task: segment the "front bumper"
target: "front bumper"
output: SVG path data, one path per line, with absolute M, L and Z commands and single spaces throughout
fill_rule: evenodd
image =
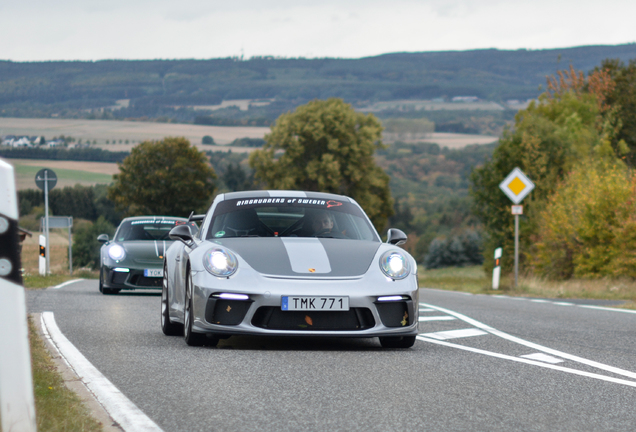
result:
M 403 336 L 413 336 L 418 334 L 418 310 L 419 294 L 416 275 L 412 274 L 402 281 L 392 281 L 377 275 L 366 275 L 357 278 L 341 279 L 323 279 L 267 277 L 259 274 L 239 275 L 235 278 L 216 278 L 205 272 L 193 273 L 193 305 L 194 319 L 193 332 L 225 335 L 270 335 L 350 337 Z M 322 296 L 349 296 L 349 311 L 282 311 L 281 306 L 281 297 L 291 295 Z M 226 299 L 218 298 L 221 293 L 246 294 L 247 300 Z M 393 296 L 400 300 L 379 302 L 379 297 Z
M 110 289 L 130 290 L 137 289 L 162 289 L 162 277 L 148 277 L 144 276 L 144 269 L 127 268 L 128 272 L 124 271 L 116 271 L 113 269 L 121 267 L 115 267 L 103 266 L 103 287 Z

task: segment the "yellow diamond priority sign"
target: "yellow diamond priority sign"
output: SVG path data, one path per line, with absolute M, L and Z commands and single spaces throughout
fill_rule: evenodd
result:
M 534 189 L 535 185 L 519 168 L 514 168 L 510 173 L 499 185 L 500 188 L 514 204 L 518 204 Z

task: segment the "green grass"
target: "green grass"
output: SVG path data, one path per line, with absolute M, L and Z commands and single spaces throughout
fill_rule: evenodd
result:
M 79 271 L 76 271 L 72 276 L 67 274 L 52 274 L 47 276 L 35 275 L 25 275 L 23 278 L 23 284 L 26 289 L 42 289 L 58 285 L 69 280 L 80 279 L 95 279 L 99 278 L 99 272 L 95 271 L 90 271 L 83 270 Z
M 59 184 L 62 180 L 66 184 L 75 184 L 77 183 L 85 185 L 102 184 L 110 184 L 113 180 L 111 175 L 86 171 L 55 168 L 54 171 L 56 173 Z M 35 176 L 40 169 L 46 168 L 45 163 L 41 166 L 22 165 L 15 162 L 14 167 L 15 174 L 18 184 L 22 180 L 29 180 L 33 182 L 33 188 L 35 188 Z
M 626 303 L 618 307 L 636 309 L 636 281 L 625 279 L 573 279 L 565 281 L 554 281 L 532 276 L 520 276 L 518 282 L 518 286 L 514 288 L 514 279 L 512 275 L 501 276 L 500 289 L 492 290 L 492 276 L 485 273 L 481 266 L 459 268 L 454 267 L 430 270 L 418 269 L 420 287 L 467 292 L 475 294 L 502 294 L 514 296 L 562 299 L 596 299 L 622 301 Z
M 58 372 L 42 340 L 39 336 L 31 317 L 29 317 L 29 332 L 36 414 L 37 430 L 41 432 L 56 431 L 76 432 L 89 431 L 102 431 L 102 425 L 91 416 L 89 411 L 76 394 L 65 386 L 62 376 Z

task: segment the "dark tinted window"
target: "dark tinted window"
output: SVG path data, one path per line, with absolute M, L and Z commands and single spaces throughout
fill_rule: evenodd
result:
M 139 241 L 148 240 L 152 241 L 157 240 L 171 240 L 168 235 L 171 229 L 180 224 L 190 224 L 193 235 L 198 232 L 198 226 L 193 222 L 186 222 L 185 220 L 171 219 L 156 219 L 150 218 L 141 220 L 131 220 L 123 221 L 119 227 L 115 236 L 115 241 Z
M 373 229 L 358 206 L 349 202 L 332 200 L 289 198 L 260 198 L 223 201 L 217 205 L 207 235 L 207 239 L 234 237 L 319 237 L 379 241 Z

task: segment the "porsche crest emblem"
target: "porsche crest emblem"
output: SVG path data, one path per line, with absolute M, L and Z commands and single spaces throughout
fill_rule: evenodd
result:
M 310 268 L 307 270 L 311 273 L 315 273 L 316 271 L 316 269 L 314 268 Z

